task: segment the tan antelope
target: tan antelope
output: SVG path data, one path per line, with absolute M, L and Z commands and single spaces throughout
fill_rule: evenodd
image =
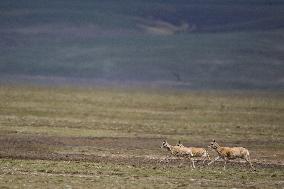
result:
M 220 146 L 214 139 L 210 144 L 209 148 L 210 147 L 216 151 L 218 155 L 216 158 L 209 163 L 207 164 L 209 165 L 221 158 L 224 160 L 224 170 L 226 169 L 225 167 L 228 160 L 233 159 L 235 159 L 240 158 L 245 160 L 249 163 L 251 168 L 255 171 L 256 170 L 252 164 L 250 158 L 249 152 L 246 148 L 240 147 L 220 147 Z
M 170 145 L 167 141 L 163 141 L 161 148 L 164 148 L 171 152 L 171 154 L 177 157 L 188 158 L 191 162 L 192 163 L 192 167 L 195 168 L 194 162 L 192 158 L 193 155 L 191 149 L 189 149 L 185 147 L 177 146 L 178 145 L 174 146 Z
M 203 165 L 204 163 L 206 160 L 206 159 L 210 160 L 210 157 L 208 153 L 204 148 L 192 147 L 187 147 L 185 148 L 189 148 L 191 150 L 192 154 L 192 158 L 199 157 L 201 157 L 201 160 L 203 160 Z M 182 141 L 178 141 L 178 142 L 177 146 L 184 147 L 185 147 L 181 142 Z

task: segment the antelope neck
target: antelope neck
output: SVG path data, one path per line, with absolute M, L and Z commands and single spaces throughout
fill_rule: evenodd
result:
M 221 155 L 221 147 L 218 145 L 216 149 L 215 149 L 219 155 L 220 153 Z

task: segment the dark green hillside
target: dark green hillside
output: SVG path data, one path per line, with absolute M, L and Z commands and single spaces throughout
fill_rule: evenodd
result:
M 193 88 L 266 89 L 284 89 L 284 1 L 276 0 L 258 0 L 244 1 L 222 0 L 218 1 L 208 0 L 201 1 L 187 0 L 156 1 L 122 0 L 92 1 L 62 0 L 55 1 L 39 0 L 10 0 L 0 2 L 0 67 L 1 81 L 5 82 L 7 77 L 13 75 L 16 81 L 23 76 L 44 76 L 48 78 L 58 77 L 75 78 L 84 78 L 88 80 L 102 80 L 124 82 L 144 82 Z

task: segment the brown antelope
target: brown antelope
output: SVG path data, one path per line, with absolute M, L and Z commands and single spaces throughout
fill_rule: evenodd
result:
M 210 157 L 208 153 L 204 148 L 191 147 L 187 147 L 185 148 L 189 148 L 191 150 L 192 154 L 192 158 L 197 157 L 201 157 L 202 159 L 200 160 L 203 160 L 203 165 L 204 163 L 206 160 L 206 159 L 210 160 Z M 182 144 L 180 140 L 177 145 L 177 146 L 184 147 L 186 147 Z
M 249 163 L 251 168 L 255 171 L 256 170 L 253 166 L 250 160 L 250 157 L 249 152 L 246 148 L 240 147 L 220 147 L 220 146 L 214 139 L 210 144 L 209 148 L 210 147 L 216 151 L 218 155 L 216 158 L 209 163 L 207 164 L 209 165 L 221 158 L 224 160 L 224 169 L 226 169 L 225 167 L 228 160 L 233 159 L 235 159 L 240 158 L 245 160 Z
M 163 141 L 161 148 L 166 148 L 169 152 L 170 150 L 171 154 L 177 157 L 187 158 L 190 159 L 191 163 L 192 163 L 192 167 L 195 168 L 194 162 L 192 158 L 192 153 L 191 149 L 189 149 L 185 147 L 178 146 L 174 146 L 170 145 L 167 141 Z

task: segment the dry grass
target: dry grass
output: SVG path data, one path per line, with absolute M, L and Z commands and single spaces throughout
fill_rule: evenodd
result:
M 127 187 L 136 186 L 142 188 L 146 186 L 159 187 L 175 187 L 179 185 L 185 187 L 243 187 L 247 186 L 256 187 L 283 187 L 284 131 L 284 93 L 242 92 L 192 92 L 147 90 L 143 89 L 132 90 L 96 88 L 92 89 L 17 87 L 1 86 L 0 91 L 0 155 L 9 159 L 1 159 L 1 175 L 0 185 L 16 188 L 22 185 L 30 188 L 55 187 L 62 188 L 70 186 L 84 188 L 92 186 L 119 187 Z M 172 143 L 182 140 L 185 145 L 190 145 L 206 147 L 212 138 L 218 139 L 222 145 L 235 146 L 243 146 L 249 149 L 254 163 L 258 162 L 258 173 L 251 173 L 246 165 L 240 166 L 235 163 L 228 165 L 228 170 L 223 172 L 219 163 L 208 168 L 200 165 L 194 172 L 187 164 L 183 167 L 178 167 L 179 162 L 175 161 L 166 166 L 158 161 L 165 156 L 166 152 L 159 149 L 162 139 L 167 139 Z

